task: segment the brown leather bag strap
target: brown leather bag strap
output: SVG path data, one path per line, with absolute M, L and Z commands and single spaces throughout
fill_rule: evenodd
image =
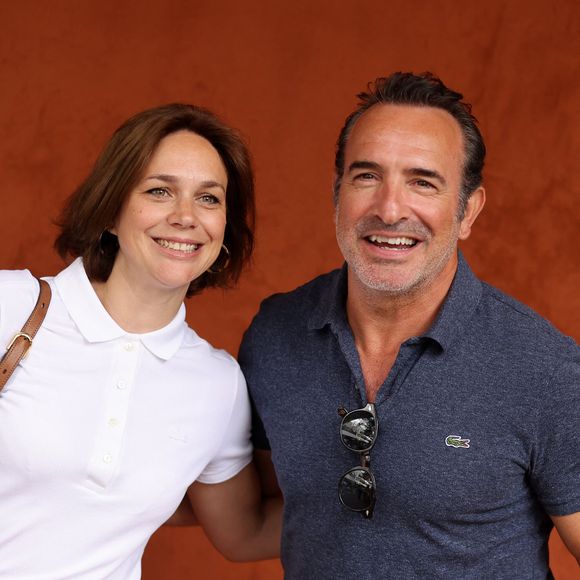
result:
M 40 290 L 37 302 L 30 316 L 22 328 L 20 332 L 16 333 L 7 347 L 7 351 L 0 362 L 0 392 L 12 374 L 19 362 L 26 354 L 32 344 L 33 340 L 45 317 L 51 298 L 51 290 L 49 285 L 45 280 L 38 279 Z

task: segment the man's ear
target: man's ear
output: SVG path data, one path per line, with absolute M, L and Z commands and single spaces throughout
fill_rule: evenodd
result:
M 333 178 L 332 188 L 333 200 L 333 218 L 334 224 L 336 227 L 337 220 L 338 198 L 339 192 L 338 192 L 340 185 L 341 180 L 335 172 Z
M 478 187 L 471 195 L 467 203 L 464 216 L 460 224 L 459 235 L 459 239 L 464 240 L 468 238 L 471 232 L 471 228 L 484 206 L 486 198 L 485 189 L 482 187 Z

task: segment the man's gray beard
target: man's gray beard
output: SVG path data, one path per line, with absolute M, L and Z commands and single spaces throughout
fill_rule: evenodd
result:
M 426 268 L 413 279 L 396 284 L 386 276 L 374 274 L 377 268 L 381 268 L 379 259 L 374 264 L 362 259 L 358 254 L 351 257 L 347 247 L 343 247 L 339 236 L 337 235 L 338 244 L 350 270 L 360 281 L 369 290 L 385 293 L 394 296 L 401 296 L 416 292 L 429 285 L 437 276 L 456 252 L 460 223 L 457 219 L 450 238 L 455 243 L 449 243 L 444 253 L 440 255 L 435 263 L 427 264 Z M 419 222 L 403 222 L 391 225 L 387 225 L 375 216 L 362 220 L 356 226 L 356 240 L 364 237 L 366 233 L 370 231 L 384 235 L 396 236 L 404 233 L 408 235 L 415 235 L 426 244 L 433 238 L 432 231 L 426 226 Z
M 403 280 L 396 285 L 393 280 L 389 278 L 388 274 L 382 275 L 376 273 L 377 269 L 381 267 L 379 263 L 375 264 L 360 260 L 360 256 L 356 256 L 351 259 L 343 253 L 350 271 L 358 278 L 362 285 L 370 290 L 388 294 L 394 297 L 406 296 L 421 290 L 429 285 L 441 272 L 457 250 L 457 244 L 453 245 L 449 245 L 446 250 L 435 263 L 431 263 L 414 278 Z

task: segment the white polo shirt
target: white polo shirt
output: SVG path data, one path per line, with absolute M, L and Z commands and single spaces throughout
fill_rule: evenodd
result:
M 173 513 L 191 482 L 217 483 L 231 478 L 251 461 L 250 413 L 245 383 L 236 361 L 225 352 L 214 349 L 186 325 L 184 305 L 171 323 L 157 331 L 140 335 L 127 333 L 116 324 L 98 300 L 79 259 L 55 277 L 48 279 L 54 293 L 46 318 L 28 354 L 0 394 L 0 577 L 12 580 L 113 579 L 140 579 L 140 559 L 150 535 Z M 4 271 L 0 273 L 0 345 L 6 345 L 31 312 L 38 294 L 38 284 L 28 271 Z

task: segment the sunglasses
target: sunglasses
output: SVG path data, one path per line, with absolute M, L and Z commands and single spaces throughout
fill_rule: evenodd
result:
M 360 455 L 361 465 L 348 470 L 339 480 L 339 500 L 347 508 L 356 512 L 360 512 L 367 518 L 372 517 L 376 496 L 376 481 L 370 470 L 370 451 L 376 440 L 378 429 L 378 421 L 374 404 L 369 402 L 364 408 L 351 411 L 343 417 L 340 428 L 340 438 L 345 447 Z

